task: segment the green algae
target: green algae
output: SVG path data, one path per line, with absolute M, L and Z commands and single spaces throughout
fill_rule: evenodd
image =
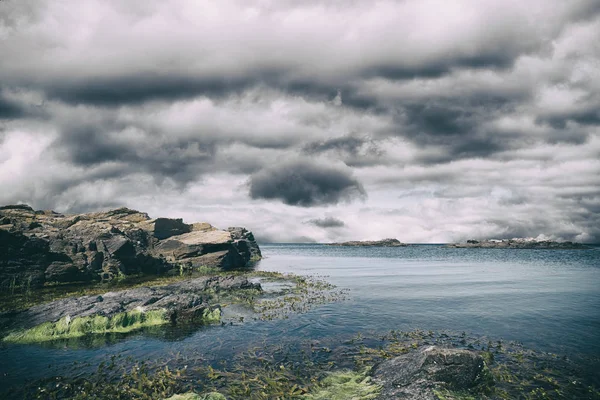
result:
M 153 310 L 145 312 L 138 309 L 131 311 L 120 313 L 110 317 L 95 315 L 72 318 L 66 316 L 55 322 L 47 322 L 26 330 L 17 331 L 9 333 L 3 340 L 4 342 L 25 344 L 36 343 L 61 339 L 77 338 L 92 334 L 121 333 L 128 333 L 146 327 L 161 325 L 169 323 L 165 310 Z
M 221 309 L 217 307 L 211 310 L 210 306 L 203 311 L 202 320 L 205 324 L 219 323 L 221 319 Z
M 368 375 L 367 370 L 362 373 L 351 371 L 340 371 L 331 373 L 312 389 L 310 393 L 306 394 L 302 398 L 308 400 L 369 400 L 377 398 L 378 394 L 380 390 L 380 386 L 373 383 Z

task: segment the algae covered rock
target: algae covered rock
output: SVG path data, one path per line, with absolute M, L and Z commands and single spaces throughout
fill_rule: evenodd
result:
M 144 327 L 177 323 L 201 323 L 208 324 L 220 322 L 222 308 L 211 299 L 214 293 L 229 292 L 248 289 L 260 290 L 260 285 L 242 277 L 203 277 L 161 286 L 143 287 L 95 295 L 59 299 L 49 303 L 37 305 L 11 316 L 6 322 L 6 329 L 9 333 L 4 337 L 3 341 L 17 343 L 33 343 L 79 337 L 91 334 L 120 333 L 130 332 Z
M 81 282 L 107 280 L 130 275 L 147 274 L 158 275 L 180 270 L 207 267 L 230 269 L 241 268 L 260 258 L 260 252 L 252 233 L 242 228 L 219 230 L 207 223 L 185 224 L 182 219 L 162 218 L 151 219 L 148 214 L 126 208 L 121 208 L 105 212 L 71 215 L 65 215 L 50 211 L 36 211 L 27 205 L 0 206 L 0 290 L 18 287 L 36 288 L 47 282 Z
M 418 400 L 438 400 L 435 391 L 440 389 L 461 390 L 467 390 L 491 384 L 483 358 L 476 353 L 468 350 L 450 349 L 431 346 L 423 348 L 419 351 L 399 356 L 384 362 L 375 367 L 373 374 L 373 381 L 382 386 L 381 399 L 406 398 Z

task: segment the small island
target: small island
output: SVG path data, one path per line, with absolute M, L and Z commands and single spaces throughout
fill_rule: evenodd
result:
M 465 243 L 448 244 L 446 247 L 453 248 L 484 248 L 507 249 L 588 249 L 589 247 L 580 243 L 567 241 L 561 242 L 546 240 L 538 240 L 530 238 L 517 238 L 513 239 L 504 239 L 500 240 L 496 239 L 484 240 L 480 241 L 476 240 L 469 240 Z
M 329 243 L 326 245 L 333 246 L 337 246 L 360 247 L 405 247 L 409 245 L 401 242 L 394 238 L 388 238 L 383 240 L 371 241 L 351 241 L 335 243 Z

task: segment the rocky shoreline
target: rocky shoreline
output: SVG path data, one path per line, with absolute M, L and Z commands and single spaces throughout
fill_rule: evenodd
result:
M 333 243 L 327 243 L 327 245 L 332 246 L 362 247 L 405 247 L 410 245 L 401 242 L 394 238 L 388 238 L 383 240 L 371 241 L 352 241 Z
M 561 242 L 545 240 L 521 239 L 506 239 L 502 240 L 484 240 L 480 241 L 476 240 L 469 240 L 464 243 L 447 244 L 446 247 L 451 248 L 482 248 L 505 249 L 589 249 L 589 247 L 581 243 L 566 241 L 568 242 Z
M 215 296 L 242 291 L 262 291 L 260 284 L 250 282 L 246 277 L 224 276 L 194 278 L 161 286 L 143 287 L 107 292 L 100 295 L 90 295 L 60 299 L 47 303 L 34 306 L 22 311 L 0 315 L 0 320 L 7 335 L 2 340 L 6 342 L 19 343 L 34 343 L 78 337 L 94 334 L 123 333 L 155 325 L 189 323 L 207 323 L 220 322 L 221 306 L 215 300 Z
M 20 287 L 35 288 L 48 283 L 107 281 L 133 275 L 151 275 L 178 274 L 184 271 L 207 267 L 223 269 L 242 268 L 261 258 L 261 253 L 252 233 L 244 228 L 236 227 L 220 230 L 205 222 L 186 224 L 182 219 L 160 218 L 152 219 L 145 213 L 125 208 L 102 212 L 72 215 L 61 214 L 53 211 L 37 211 L 26 205 L 0 206 L 0 291 L 13 290 Z

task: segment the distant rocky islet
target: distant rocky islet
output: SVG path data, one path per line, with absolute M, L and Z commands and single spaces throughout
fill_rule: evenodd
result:
M 513 239 L 509 239 L 497 240 L 493 239 L 489 240 L 468 240 L 464 243 L 447 244 L 446 247 L 453 248 L 480 248 L 503 249 L 587 249 L 590 247 L 580 243 L 568 241 L 562 242 L 546 240 L 540 240 L 525 238 L 517 238 Z
M 361 247 L 405 247 L 409 245 L 401 242 L 397 239 L 393 238 L 387 238 L 387 239 L 372 241 L 351 241 L 332 243 L 327 243 L 327 245 L 334 246 Z

